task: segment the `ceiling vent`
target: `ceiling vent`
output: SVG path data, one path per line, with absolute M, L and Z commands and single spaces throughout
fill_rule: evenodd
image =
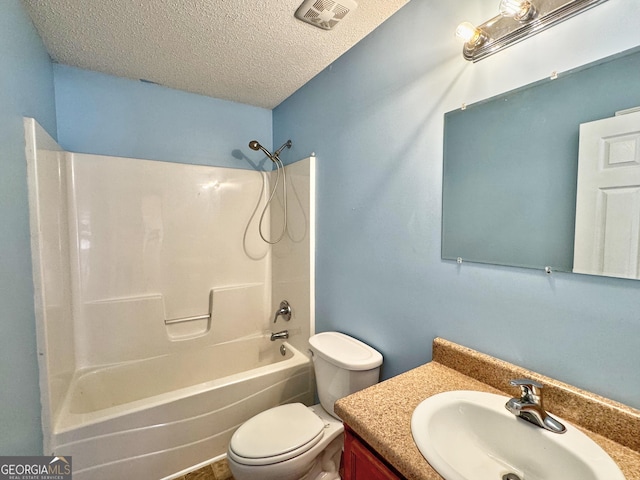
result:
M 357 8 L 357 3 L 352 0 L 305 0 L 295 13 L 295 17 L 314 26 L 327 30 L 331 30 L 350 12 Z

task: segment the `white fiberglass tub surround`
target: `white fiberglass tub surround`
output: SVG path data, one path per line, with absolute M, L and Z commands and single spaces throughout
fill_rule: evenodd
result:
M 73 381 L 60 415 L 52 447 L 57 455 L 73 456 L 74 479 L 109 480 L 124 478 L 163 478 L 223 454 L 235 429 L 248 419 L 269 407 L 296 401 L 307 403 L 313 400 L 312 368 L 308 358 L 288 344 L 285 357 L 280 354 L 280 342 L 272 342 L 265 336 L 217 345 L 190 353 L 170 355 L 79 373 Z M 118 388 L 121 384 L 129 385 L 127 389 Z
M 283 241 L 271 248 L 258 236 L 258 220 L 265 204 L 272 173 L 63 152 L 34 120 L 25 118 L 35 296 L 45 454 L 73 455 L 74 479 L 124 478 L 136 471 L 143 478 L 161 478 L 221 455 L 234 428 L 257 412 L 288 401 L 312 402 L 314 396 L 306 343 L 313 328 L 313 238 L 314 158 L 287 165 L 289 206 L 288 229 Z M 265 234 L 279 229 L 282 205 L 276 200 L 265 218 Z M 285 299 L 293 305 L 292 321 L 271 324 L 277 305 Z M 269 342 L 268 333 L 287 328 L 290 334 L 286 356 L 280 355 L 280 342 Z

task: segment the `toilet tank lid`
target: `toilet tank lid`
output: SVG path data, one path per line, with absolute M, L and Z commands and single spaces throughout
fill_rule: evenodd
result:
M 318 355 L 325 360 L 339 367 L 351 370 L 369 370 L 378 367 L 382 364 L 383 358 L 379 352 L 368 345 L 356 339 L 344 334 L 337 332 L 322 332 L 310 337 L 309 342 L 313 353 Z

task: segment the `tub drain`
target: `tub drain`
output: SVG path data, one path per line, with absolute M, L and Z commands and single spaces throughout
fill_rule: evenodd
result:
M 280 352 L 282 356 L 285 356 L 287 351 L 285 346 L 283 343 L 280 347 Z M 508 480 L 513 480 L 511 479 L 505 479 Z M 517 480 L 519 480 L 518 478 Z
M 502 476 L 502 480 L 521 480 L 519 476 L 514 473 L 508 473 Z

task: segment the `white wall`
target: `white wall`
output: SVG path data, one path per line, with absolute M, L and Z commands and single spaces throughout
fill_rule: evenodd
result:
M 262 333 L 266 326 L 265 314 L 270 304 L 271 282 L 271 250 L 257 235 L 257 211 L 261 211 L 265 200 L 263 186 L 268 174 L 254 171 L 72 153 L 71 230 L 71 255 L 76 265 L 72 272 L 76 310 L 76 352 L 79 366 L 86 367 L 143 358 Z M 206 320 L 167 325 L 163 321 L 207 314 L 209 307 L 209 293 L 213 289 L 213 315 L 210 326 Z
M 315 156 L 285 166 L 287 185 L 287 230 L 281 241 L 273 246 L 272 285 L 272 311 L 275 312 L 282 300 L 286 300 L 291 304 L 292 318 L 289 323 L 280 319 L 270 327 L 274 331 L 289 330 L 291 344 L 306 354 L 309 348 L 308 339 L 315 331 L 315 204 L 316 200 L 315 189 Z M 284 212 L 282 191 L 279 187 L 271 209 L 272 235 L 277 238 L 282 229 Z M 272 183 L 275 178 L 276 172 L 271 172 Z
M 67 161 L 65 153 L 40 125 L 34 119 L 26 118 L 24 122 L 26 146 L 34 291 L 34 303 L 39 352 L 38 358 L 40 377 L 40 399 L 42 407 L 42 423 L 47 426 L 53 422 L 61 408 L 76 367 L 71 290 L 71 270 L 69 251 L 67 192 Z M 49 438 L 44 436 L 45 451 L 50 451 L 47 443 Z
M 314 228 L 313 157 L 287 166 L 288 226 L 282 241 L 273 247 L 264 242 L 258 234 L 258 225 L 275 173 L 82 154 L 64 152 L 33 119 L 24 121 L 27 134 L 36 304 L 44 431 L 49 432 L 55 425 L 73 375 L 101 366 L 138 360 L 266 334 L 285 328 L 291 332 L 290 342 L 305 353 L 313 319 L 311 282 L 313 267 L 311 256 Z M 263 221 L 262 232 L 267 239 L 279 234 L 283 211 L 282 198 L 275 198 Z M 271 323 L 276 306 L 285 297 L 292 303 L 293 315 L 290 322 Z M 164 320 L 200 316 L 211 310 L 213 318 L 166 325 Z M 270 211 L 275 211 L 273 226 Z

